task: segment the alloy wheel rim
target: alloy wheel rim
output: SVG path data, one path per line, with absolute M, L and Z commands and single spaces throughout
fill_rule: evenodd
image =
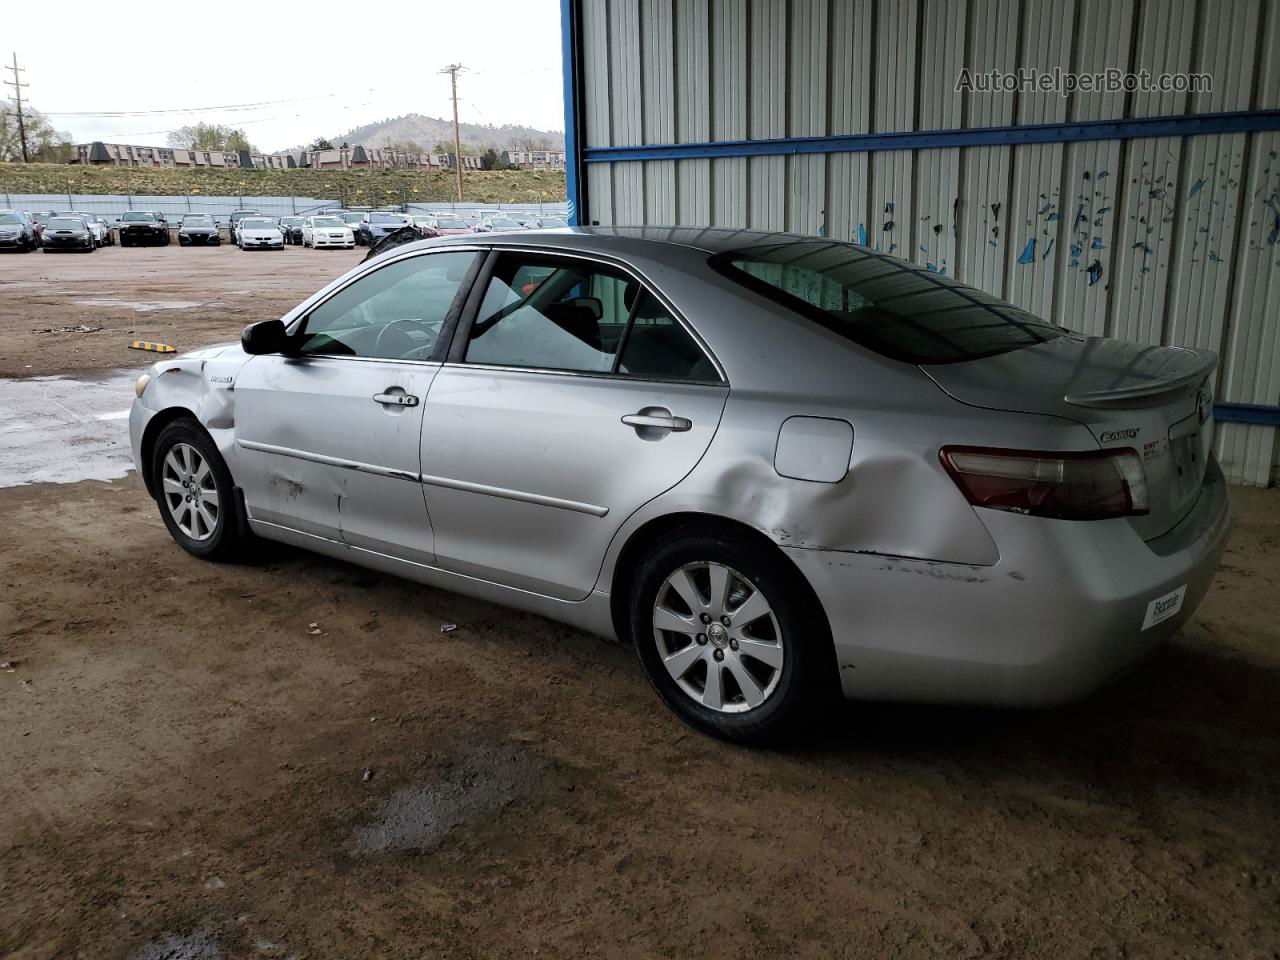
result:
M 208 540 L 214 535 L 220 513 L 220 503 L 215 481 L 208 462 L 192 445 L 177 442 L 165 455 L 161 474 L 162 494 L 170 514 L 178 528 L 188 537 L 196 542 Z
M 783 638 L 775 615 L 764 593 L 747 578 L 726 565 L 706 560 L 682 565 L 665 580 L 658 591 L 653 612 L 654 638 L 662 665 L 684 693 L 705 708 L 722 713 L 741 713 L 761 707 L 777 689 L 785 661 Z

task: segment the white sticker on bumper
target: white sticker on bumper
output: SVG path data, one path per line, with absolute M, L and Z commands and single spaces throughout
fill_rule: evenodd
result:
M 1185 584 L 1176 589 L 1149 602 L 1147 606 L 1142 629 L 1145 630 L 1170 618 L 1177 614 L 1181 609 L 1187 588 Z

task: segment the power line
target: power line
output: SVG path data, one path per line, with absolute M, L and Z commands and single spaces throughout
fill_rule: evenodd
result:
M 19 68 L 16 53 L 13 52 L 13 65 L 5 68 L 13 73 L 13 81 L 5 81 L 5 85 L 13 87 L 15 94 L 17 115 L 23 162 L 29 163 L 29 156 L 22 104 L 22 89 L 28 85 L 21 81 L 21 73 L 25 72 L 25 68 Z
M 462 64 L 454 63 L 438 72 L 442 74 L 447 73 L 451 76 L 452 91 L 453 121 L 455 137 L 455 166 L 457 197 L 459 203 L 463 202 L 463 185 L 462 158 L 460 144 L 460 131 L 458 115 L 457 73 L 466 69 Z
M 337 97 L 338 93 L 329 93 L 316 96 L 236 104 L 197 107 L 115 111 L 46 111 L 46 115 L 53 116 L 101 118 L 181 114 L 222 111 L 254 110 L 262 107 L 316 100 Z

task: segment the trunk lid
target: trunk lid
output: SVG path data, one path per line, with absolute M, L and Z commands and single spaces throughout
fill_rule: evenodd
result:
M 1101 449 L 1132 448 L 1142 457 L 1150 499 L 1150 513 L 1128 518 L 1143 539 L 1155 539 L 1175 526 L 1195 506 L 1209 457 L 1213 426 L 1211 376 L 1217 365 L 1217 356 L 1209 351 L 1147 345 L 1069 334 L 1044 343 L 972 361 L 921 365 L 921 369 L 946 393 L 962 403 L 992 409 L 1064 417 L 1088 427 Z

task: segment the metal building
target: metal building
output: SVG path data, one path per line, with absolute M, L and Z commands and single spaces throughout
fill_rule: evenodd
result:
M 1274 479 L 1280 457 L 1280 0 L 570 0 L 562 0 L 569 202 L 577 223 L 709 225 L 791 230 L 865 243 L 959 278 L 1073 329 L 1149 343 L 1204 346 L 1220 353 L 1216 406 L 1218 456 L 1234 481 L 1264 486 Z M 1109 70 L 1163 80 L 1172 89 L 1063 93 L 1037 87 L 985 93 L 979 84 L 991 71 L 1092 74 Z M 1177 89 L 1179 74 L 1208 74 L 1210 89 Z

